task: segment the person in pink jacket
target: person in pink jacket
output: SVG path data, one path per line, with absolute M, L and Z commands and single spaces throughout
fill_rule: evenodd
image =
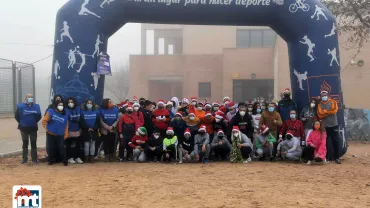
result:
M 326 155 L 327 151 L 326 146 L 326 139 L 327 137 L 324 126 L 323 126 L 322 122 L 318 121 L 314 121 L 314 129 L 309 135 L 307 141 L 307 145 L 304 150 L 302 154 L 303 159 L 308 160 L 307 165 L 311 164 L 312 160 L 314 160 L 317 162 L 321 162 L 326 165 Z
M 138 128 L 143 126 L 144 124 L 144 117 L 142 112 L 140 110 L 139 112 L 140 105 L 139 103 L 135 103 L 131 106 L 133 107 L 133 111 L 131 115 L 132 115 L 133 119 L 135 122 L 135 129 L 137 130 Z

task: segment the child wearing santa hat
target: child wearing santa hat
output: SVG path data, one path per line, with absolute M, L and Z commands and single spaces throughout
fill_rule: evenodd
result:
M 209 142 L 209 135 L 206 131 L 206 126 L 202 125 L 199 129 L 197 135 L 195 135 L 194 140 L 194 150 L 192 154 L 195 155 L 197 161 L 204 161 L 204 163 L 208 164 L 209 162 L 210 147 Z
M 172 127 L 168 127 L 166 132 L 166 136 L 167 135 L 163 141 L 163 161 L 166 162 L 171 162 L 175 159 L 177 159 L 177 152 L 178 140 L 176 136 L 174 135 L 174 131 Z
M 194 151 L 194 138 L 191 134 L 191 133 L 189 129 L 186 129 L 184 133 L 184 138 L 179 144 L 178 153 L 179 151 L 179 161 L 180 165 L 183 161 L 183 160 L 190 161 L 194 158 L 191 157 L 191 153 Z
M 146 159 L 145 153 L 145 149 L 147 148 L 148 137 L 147 136 L 147 131 L 145 127 L 139 127 L 136 132 L 136 134 L 131 140 L 128 144 L 133 150 L 133 161 L 136 162 L 144 162 Z
M 285 136 L 286 139 L 279 143 L 277 147 L 277 156 L 280 156 L 281 154 L 282 159 L 299 160 L 302 154 L 302 149 L 300 143 L 300 139 L 299 139 L 293 135 L 292 131 L 288 130 Z
M 270 158 L 270 162 L 274 162 L 275 160 L 275 156 L 273 153 L 274 147 L 275 142 L 276 144 L 276 138 L 272 136 L 269 129 L 266 125 L 262 125 L 260 129 L 260 132 L 256 138 L 255 142 L 256 150 L 257 153 L 260 158 L 260 160 L 264 160 L 266 155 L 268 155 Z
M 226 160 L 230 153 L 232 148 L 232 146 L 228 140 L 227 139 L 225 134 L 222 129 L 218 129 L 217 133 L 213 139 L 211 144 L 211 148 L 214 153 L 216 159 Z

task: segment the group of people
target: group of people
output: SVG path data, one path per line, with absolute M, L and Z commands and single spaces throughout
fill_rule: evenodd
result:
M 114 105 L 110 99 L 104 99 L 99 107 L 90 99 L 79 105 L 74 97 L 64 98 L 60 95 L 56 95 L 51 104 L 42 116 L 39 105 L 34 103 L 32 94 L 27 94 L 25 103 L 18 104 L 15 117 L 18 122 L 23 142 L 23 158 L 21 163 L 28 163 L 28 144 L 31 140 L 31 155 L 33 163 L 38 163 L 36 144 L 38 127 L 38 122 L 42 120 L 42 125 L 46 130 L 46 145 L 49 166 L 60 161 L 65 165 L 79 163 L 92 163 L 100 156 L 100 152 L 104 149 L 104 162 L 111 162 L 118 161 L 153 162 L 157 161 L 182 163 L 191 161 L 195 162 L 224 161 L 228 160 L 234 163 L 248 163 L 253 160 L 286 160 L 305 161 L 308 165 L 315 161 L 325 164 L 330 160 L 340 164 L 338 124 L 336 115 L 338 108 L 336 101 L 330 98 L 327 91 L 320 92 L 320 100 L 313 99 L 298 115 L 296 103 L 291 99 L 290 89 L 286 88 L 283 93 L 284 97 L 278 102 L 267 102 L 263 100 L 235 103 L 227 96 L 223 98 L 222 103 L 215 102 L 211 103 L 203 102 L 195 97 L 180 99 L 174 97 L 167 102 L 161 100 L 154 102 L 136 96 L 131 100 Z

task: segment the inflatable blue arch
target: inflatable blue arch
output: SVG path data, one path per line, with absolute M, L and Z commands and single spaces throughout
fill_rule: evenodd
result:
M 289 57 L 292 85 L 292 94 L 300 110 L 314 97 L 319 97 L 320 90 L 327 90 L 333 98 L 337 100 L 339 107 L 338 117 L 342 139 L 343 154 L 346 148 L 344 129 L 343 99 L 341 85 L 339 52 L 335 18 L 327 8 L 318 0 L 69 0 L 58 12 L 56 22 L 54 53 L 51 86 L 51 97 L 56 94 L 60 94 L 64 96 L 74 96 L 80 101 L 91 97 L 98 103 L 102 102 L 104 87 L 104 76 L 96 75 L 98 54 L 103 51 L 107 51 L 108 38 L 128 22 L 144 23 L 218 25 L 253 26 L 269 26 L 279 34 L 288 44 Z

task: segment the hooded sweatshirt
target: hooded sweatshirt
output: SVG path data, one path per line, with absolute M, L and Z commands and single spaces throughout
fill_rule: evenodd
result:
M 220 140 L 222 141 L 222 145 L 227 147 L 231 150 L 232 149 L 232 145 L 230 143 L 227 139 L 226 136 L 223 136 L 222 139 L 221 139 L 216 135 L 213 139 L 211 145 L 212 149 L 213 148 L 219 145 L 218 143 Z
M 307 145 L 313 144 L 314 146 L 314 155 L 316 158 L 316 154 L 319 154 L 319 157 L 323 160 L 327 159 L 326 158 L 327 149 L 326 148 L 326 139 L 327 137 L 326 132 L 322 132 L 314 130 L 309 135 L 307 141 Z
M 300 141 L 297 137 L 293 137 L 293 138 L 289 140 L 287 139 L 279 143 L 277 149 L 280 150 L 281 146 L 287 146 L 289 148 L 287 152 L 289 153 L 295 151 L 302 152 L 301 145 L 300 146 Z
M 277 111 L 280 113 L 282 121 L 285 122 L 285 121 L 290 119 L 290 111 L 293 110 L 297 110 L 297 106 L 295 102 L 290 98 L 284 98 L 278 102 L 278 106 Z
M 270 134 L 266 136 L 260 135 L 258 135 L 256 141 L 255 146 L 256 144 L 256 149 L 260 149 L 263 148 L 263 144 L 266 142 L 272 143 L 276 143 L 276 139 L 270 132 Z
M 336 101 L 331 98 L 328 98 L 328 101 L 321 101 L 318 106 L 317 112 L 320 119 L 322 119 L 325 127 L 333 127 L 338 125 L 337 115 L 336 115 L 338 111 L 338 106 Z
M 172 126 L 174 131 L 175 136 L 177 136 L 177 138 L 181 141 L 183 138 L 184 133 L 187 127 L 186 122 L 182 119 L 180 118 L 179 120 L 173 119 L 173 120 L 170 124 L 171 128 Z
M 209 144 L 209 134 L 207 133 L 203 134 L 205 135 L 197 134 L 195 135 L 194 140 L 194 150 L 195 154 L 199 154 L 199 152 L 202 146 L 205 145 Z
M 179 101 L 177 97 L 172 97 L 171 100 L 172 101 L 175 103 L 172 108 L 171 112 L 175 115 L 176 114 L 179 107 Z
M 230 120 L 229 131 L 229 135 L 231 135 L 232 127 L 234 126 L 238 126 L 241 132 L 250 138 L 253 138 L 253 126 L 252 119 L 251 115 L 247 114 L 246 114 L 242 117 L 239 112 Z

